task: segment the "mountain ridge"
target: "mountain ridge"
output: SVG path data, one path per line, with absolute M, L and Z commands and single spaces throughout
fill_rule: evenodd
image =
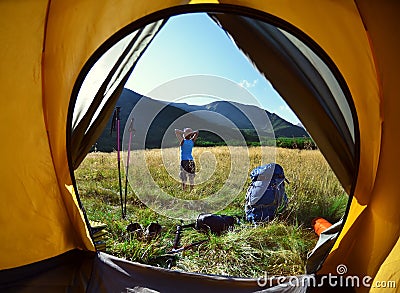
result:
M 190 125 L 200 129 L 200 138 L 204 141 L 218 143 L 230 139 L 235 140 L 238 136 L 238 129 L 246 141 L 258 141 L 260 137 L 310 137 L 304 129 L 285 120 L 278 115 L 253 105 L 246 105 L 235 102 L 217 101 L 204 105 L 192 105 L 185 103 L 172 103 L 153 99 L 124 88 L 115 106 L 120 107 L 121 129 L 122 133 L 132 110 L 135 118 L 134 125 L 137 137 L 143 137 L 142 148 L 159 148 L 163 146 L 176 146 L 176 140 L 173 128 L 181 129 Z M 116 141 L 115 133 L 110 136 L 112 121 L 111 117 L 96 144 L 96 149 L 100 151 L 111 151 L 115 149 Z

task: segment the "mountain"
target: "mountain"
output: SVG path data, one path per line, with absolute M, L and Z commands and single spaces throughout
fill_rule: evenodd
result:
M 267 131 L 272 126 L 275 137 L 310 137 L 304 129 L 285 120 L 276 114 L 252 105 L 246 105 L 234 102 L 222 101 L 217 101 L 203 106 L 194 106 L 183 103 L 171 103 L 171 105 L 189 112 L 205 110 L 203 111 L 210 111 L 218 113 L 232 121 L 239 129 L 246 130 L 252 130 L 256 129 L 259 131 Z
M 130 117 L 134 119 L 133 127 L 134 131 L 133 148 L 155 148 L 176 146 L 177 142 L 174 131 L 175 128 L 181 129 L 188 127 L 201 130 L 198 141 L 199 144 L 209 142 L 213 143 L 246 141 L 251 142 L 278 137 L 308 137 L 307 132 L 302 128 L 288 122 L 275 114 L 251 105 L 244 105 L 236 102 L 218 101 L 202 106 L 194 105 L 189 105 L 185 103 L 170 103 L 156 100 L 143 96 L 128 89 L 124 89 L 116 105 L 120 110 L 120 122 L 121 140 L 125 132 L 123 144 L 127 144 L 129 125 L 126 127 L 128 120 L 130 125 Z M 111 132 L 112 116 L 105 129 L 97 141 L 96 148 L 101 151 L 111 151 L 116 148 L 116 131 Z
M 304 129 L 305 128 L 303 124 L 299 122 L 299 123 L 296 124 L 296 126 L 298 126 Z

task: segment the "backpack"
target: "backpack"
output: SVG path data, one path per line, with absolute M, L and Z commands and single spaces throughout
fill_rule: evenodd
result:
M 285 180 L 287 181 L 285 177 L 283 168 L 279 164 L 273 163 L 257 167 L 251 171 L 250 176 L 252 181 L 246 193 L 245 202 L 245 212 L 247 221 L 255 223 L 255 222 L 268 221 L 272 220 L 277 214 L 282 212 L 286 208 L 288 200 L 285 190 Z
M 225 231 L 232 230 L 234 225 L 236 222 L 235 218 L 232 216 L 223 215 L 209 214 L 200 214 L 197 219 L 196 221 L 195 228 L 200 231 L 213 233 L 217 235 L 221 235 L 221 233 Z

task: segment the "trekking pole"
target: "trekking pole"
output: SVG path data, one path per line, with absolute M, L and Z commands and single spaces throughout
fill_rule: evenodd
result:
M 201 244 L 206 242 L 207 240 L 208 242 L 208 239 L 204 239 L 204 240 L 197 241 L 192 243 L 179 248 L 175 249 L 171 251 L 167 252 L 167 254 L 174 254 L 185 251 L 193 247 Z
M 177 227 L 173 244 L 173 250 L 171 251 L 178 249 L 180 246 L 181 232 L 182 234 L 183 229 L 190 228 L 195 228 L 195 223 L 190 223 L 192 224 L 182 225 L 177 225 Z
M 127 159 L 125 177 L 125 188 L 124 207 L 124 212 L 125 216 L 127 214 L 126 210 L 127 200 L 127 194 L 128 176 L 128 172 L 130 160 L 130 154 L 132 138 L 132 135 L 134 131 L 133 125 L 134 119 L 132 118 L 130 122 L 129 131 L 128 151 L 127 155 Z
M 120 107 L 116 107 L 115 114 L 116 118 L 117 138 L 117 157 L 118 163 L 119 183 L 119 188 L 121 207 L 122 217 L 124 220 L 125 216 L 123 204 L 122 191 L 121 168 L 120 160 L 121 162 L 120 153 Z
M 194 246 L 199 245 L 205 242 L 207 240 L 204 240 L 198 241 L 182 247 L 180 247 L 180 242 L 181 236 L 183 229 L 189 228 L 191 227 L 195 228 L 195 223 L 184 225 L 182 225 L 184 221 L 181 221 L 181 225 L 177 225 L 177 228 L 175 234 L 175 238 L 174 238 L 172 250 L 166 253 L 166 255 L 170 255 L 169 256 L 166 262 L 167 268 L 171 270 L 174 260 L 176 254 L 184 251 L 189 249 Z

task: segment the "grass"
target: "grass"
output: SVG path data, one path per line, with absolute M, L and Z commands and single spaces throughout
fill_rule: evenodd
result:
M 242 133 L 245 139 L 248 146 L 256 147 L 263 146 L 276 146 L 281 148 L 298 149 L 305 149 L 309 150 L 313 149 L 317 149 L 315 142 L 309 137 L 277 137 L 273 139 L 266 137 L 261 137 L 261 143 L 260 138 L 254 131 L 255 130 L 250 130 L 251 135 L 245 130 L 241 130 Z M 201 136 L 196 142 L 196 146 L 206 147 L 210 147 L 232 145 L 241 145 L 242 143 L 238 141 L 232 141 L 228 142 L 220 141 L 217 137 L 217 141 L 205 140 Z
M 245 277 L 260 277 L 266 272 L 270 275 L 291 275 L 304 273 L 306 255 L 315 245 L 317 238 L 311 227 L 311 220 L 316 217 L 323 217 L 332 222 L 339 220 L 345 211 L 348 198 L 328 165 L 318 150 L 299 150 L 276 148 L 275 160 L 284 168 L 286 176 L 290 182 L 286 187 L 289 203 L 287 210 L 272 222 L 255 227 L 243 221 L 232 230 L 220 236 L 201 233 L 193 229 L 185 229 L 182 234 L 181 244 L 186 245 L 197 241 L 207 239 L 203 243 L 176 255 L 172 268 L 187 271 L 209 274 L 216 274 Z M 168 258 L 165 254 L 172 249 L 176 226 L 180 221 L 159 214 L 148 208 L 140 201 L 131 188 L 128 189 L 127 219 L 121 219 L 118 178 L 117 159 L 116 153 L 90 153 L 75 172 L 79 193 L 89 219 L 106 223 L 108 232 L 107 252 L 129 260 L 165 267 Z M 178 180 L 179 158 L 177 149 L 155 150 L 143 150 L 149 172 L 160 189 L 176 198 L 193 200 L 206 198 L 221 189 L 235 165 L 235 152 L 223 146 L 218 147 L 194 148 L 194 154 L 197 166 L 196 186 L 192 192 L 182 191 Z M 248 175 L 251 169 L 262 163 L 262 149 L 258 147 L 250 147 L 245 153 L 249 159 L 245 174 L 246 179 L 244 183 L 230 186 L 237 196 L 233 200 L 221 213 L 231 215 L 244 215 L 244 198 L 250 179 Z M 159 222 L 163 227 L 161 235 L 154 239 L 138 237 L 126 231 L 126 227 L 131 222 L 139 222 L 144 228 L 152 222 Z M 144 177 L 140 170 L 131 169 L 130 175 L 136 178 Z M 234 149 L 244 153 L 243 149 Z

